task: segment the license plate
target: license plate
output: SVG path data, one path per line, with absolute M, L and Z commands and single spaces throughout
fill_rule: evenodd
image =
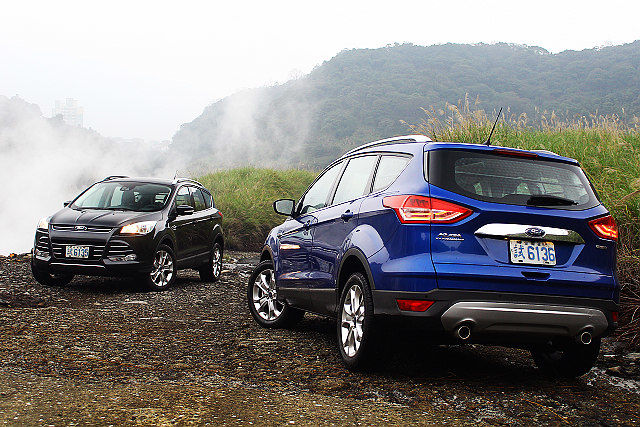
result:
M 510 240 L 510 258 L 512 263 L 520 264 L 548 265 L 552 266 L 556 265 L 556 261 L 555 248 L 553 242 L 541 241 Z
M 66 246 L 66 257 L 71 258 L 89 258 L 89 246 Z

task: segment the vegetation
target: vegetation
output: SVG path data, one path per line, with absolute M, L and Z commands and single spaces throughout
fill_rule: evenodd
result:
M 276 199 L 285 198 L 297 199 L 306 189 L 316 176 L 314 172 L 293 169 L 283 170 L 259 169 L 247 167 L 243 168 L 221 171 L 206 175 L 197 180 L 211 190 L 214 196 L 216 207 L 224 214 L 225 244 L 228 248 L 243 250 L 260 250 L 270 229 L 282 222 L 284 218 L 273 211 L 272 204 Z
M 194 158 L 213 158 L 219 167 L 233 167 L 250 164 L 265 167 L 322 167 L 349 148 L 365 141 L 407 132 L 401 120 L 413 123 L 422 119 L 421 106 L 433 105 L 436 110 L 445 110 L 447 101 L 462 99 L 467 92 L 480 100 L 480 107 L 490 111 L 501 106 L 511 106 L 511 112 L 519 116 L 524 112 L 528 126 L 539 127 L 549 111 L 571 118 L 586 111 L 595 111 L 604 115 L 617 114 L 622 122 L 630 123 L 640 112 L 640 100 L 637 89 L 640 85 L 640 41 L 625 45 L 551 54 L 542 48 L 512 45 L 503 43 L 468 45 L 448 44 L 435 46 L 395 45 L 377 49 L 356 49 L 344 51 L 316 68 L 309 74 L 281 85 L 238 92 L 211 105 L 199 117 L 183 126 L 173 139 L 172 147 L 178 154 L 193 153 Z M 274 144 L 278 147 L 278 156 L 273 155 Z

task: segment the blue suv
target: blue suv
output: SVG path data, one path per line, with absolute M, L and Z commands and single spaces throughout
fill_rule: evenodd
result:
M 286 198 L 273 203 L 275 211 L 289 218 L 269 233 L 258 265 L 250 278 L 247 295 L 250 313 L 261 326 L 275 328 L 290 325 L 301 319 L 306 311 L 336 318 L 338 349 L 347 367 L 360 368 L 375 357 L 375 340 L 382 325 L 423 330 L 423 337 L 438 342 L 468 342 L 514 346 L 530 349 L 538 368 L 559 375 L 577 377 L 589 371 L 597 358 L 601 339 L 617 326 L 619 290 L 615 274 L 617 227 L 576 160 L 545 151 L 530 151 L 475 144 L 433 142 L 422 135 L 410 135 L 373 142 L 354 149 L 328 166 L 297 202 Z

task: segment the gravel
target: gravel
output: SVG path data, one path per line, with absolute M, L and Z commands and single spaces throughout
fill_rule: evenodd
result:
M 628 424 L 640 422 L 640 356 L 607 339 L 597 367 L 579 380 L 557 380 L 539 375 L 526 351 L 498 347 L 430 345 L 424 336 L 400 334 L 390 339 L 377 366 L 365 373 L 350 373 L 341 364 L 334 339 L 334 321 L 308 314 L 301 323 L 291 330 L 268 330 L 258 327 L 251 318 L 245 304 L 245 287 L 257 254 L 232 252 L 226 254 L 222 279 L 216 283 L 200 283 L 196 271 L 180 271 L 174 288 L 162 293 L 144 293 L 132 279 L 78 277 L 67 287 L 49 288 L 36 284 L 30 273 L 27 255 L 0 259 L 0 423 L 18 425 L 126 424 L 131 425 L 217 424 L 447 424 Z

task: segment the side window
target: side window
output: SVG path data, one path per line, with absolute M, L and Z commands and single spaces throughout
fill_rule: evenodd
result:
M 382 155 L 376 174 L 374 182 L 373 191 L 381 190 L 389 186 L 400 174 L 404 169 L 410 160 L 410 158 L 406 157 L 386 155 Z
M 335 194 L 333 202 L 334 205 L 347 201 L 355 199 L 362 196 L 368 192 L 369 179 L 379 156 L 364 156 L 353 158 L 350 160 L 343 174 Z
M 197 188 L 191 187 L 191 190 L 195 206 L 195 211 L 200 211 L 206 209 L 206 205 L 205 200 L 203 194 L 201 190 Z
M 206 209 L 213 207 L 213 204 L 212 197 L 210 193 L 204 190 L 202 190 L 202 192 L 204 196 L 204 198 Z
M 183 205 L 187 205 L 194 207 L 189 189 L 187 186 L 182 186 L 178 191 L 177 196 L 176 194 L 175 204 L 176 206 Z
M 309 189 L 300 203 L 300 214 L 309 213 L 327 206 L 327 200 L 337 176 L 341 169 L 343 162 L 340 162 L 329 169 L 322 175 L 317 180 Z

